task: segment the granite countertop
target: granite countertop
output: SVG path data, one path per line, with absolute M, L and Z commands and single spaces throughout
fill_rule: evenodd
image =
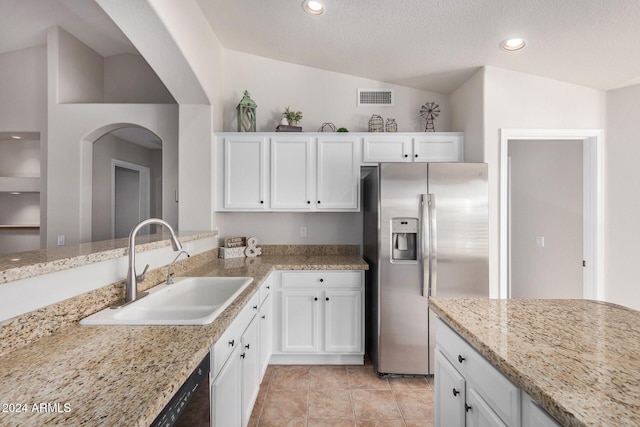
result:
M 9 254 L 0 254 L 0 285 L 14 281 L 34 277 L 121 257 L 127 255 L 128 247 L 128 237 L 118 239 L 84 243 L 73 245 L 56 247 Z M 169 234 L 164 231 L 155 234 L 141 235 L 136 238 L 136 252 L 154 249 L 170 245 Z M 203 231 L 201 232 L 177 232 L 178 239 L 183 243 L 204 238 L 217 236 L 217 231 Z
M 614 304 L 585 300 L 541 300 L 441 299 L 430 299 L 430 308 L 515 384 L 528 394 L 544 409 L 565 426 L 640 426 L 640 312 Z
M 61 425 L 68 426 L 148 426 L 203 358 L 272 270 L 364 270 L 369 267 L 358 255 L 269 255 L 255 258 L 225 260 L 217 259 L 183 274 L 185 276 L 249 276 L 255 279 L 217 319 L 208 325 L 196 326 L 70 326 L 27 347 L 21 348 L 0 357 L 0 425 L 29 426 Z

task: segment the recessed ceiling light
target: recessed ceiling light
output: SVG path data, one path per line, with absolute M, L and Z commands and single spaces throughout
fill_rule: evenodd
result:
M 511 38 L 513 39 L 508 39 L 503 41 L 501 44 L 502 49 L 509 51 L 514 51 L 519 50 L 525 47 L 526 43 L 524 39 L 518 38 Z
M 13 191 L 15 192 L 10 192 L 11 195 L 20 195 L 21 193 L 22 192 L 17 192 Z
M 22 139 L 22 137 L 17 135 L 12 135 L 11 138 L 14 139 L 18 140 Z
M 324 13 L 325 9 L 324 5 L 321 1 L 315 0 L 305 0 L 302 4 L 303 9 L 308 13 L 314 15 L 320 15 Z

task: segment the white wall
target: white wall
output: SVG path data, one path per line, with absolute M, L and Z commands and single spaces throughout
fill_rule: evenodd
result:
M 485 68 L 481 68 L 468 80 L 451 94 L 450 99 L 452 114 L 452 129 L 459 131 L 464 130 L 465 134 L 464 154 L 466 162 L 484 162 L 484 80 Z
M 510 184 L 511 298 L 583 298 L 583 150 L 582 141 L 558 140 L 531 141 L 519 140 L 509 142 L 508 152 L 511 166 Z M 542 247 L 536 240 L 541 237 L 545 240 Z
M 55 100 L 60 103 L 96 103 L 103 102 L 104 96 L 104 62 L 103 57 L 63 29 L 58 28 L 57 33 L 60 41 L 58 53 L 59 57 L 59 76 Z
M 120 54 L 104 58 L 104 103 L 142 103 L 161 104 L 166 103 L 175 104 L 175 100 L 147 62 L 140 55 L 128 54 Z
M 49 92 L 48 113 L 48 168 L 47 239 L 48 245 L 55 245 L 57 235 L 65 235 L 67 244 L 89 241 L 91 232 L 91 207 L 92 141 L 113 129 L 134 124 L 148 129 L 160 137 L 163 144 L 163 173 L 164 177 L 163 198 L 163 217 L 172 225 L 177 226 L 177 205 L 174 194 L 177 189 L 178 129 L 178 105 L 124 104 L 56 104 L 55 99 L 59 80 L 66 81 L 68 77 L 60 75 L 59 56 L 60 45 L 65 43 L 67 37 L 59 38 L 59 28 L 51 28 L 48 33 L 48 88 Z
M 47 98 L 46 75 L 47 69 L 45 45 L 8 53 L 0 54 L 0 105 L 0 131 L 42 131 L 46 126 L 46 106 Z
M 258 245 L 263 244 L 295 244 L 299 245 L 334 244 L 362 245 L 362 217 L 360 213 L 315 213 L 223 213 L 217 214 L 224 217 L 224 234 L 220 234 L 221 240 L 228 237 L 257 237 Z M 307 238 L 300 237 L 300 227 L 307 227 Z
M 500 128 L 547 129 L 582 128 L 592 129 L 604 128 L 605 120 L 605 92 L 554 80 L 492 67 L 486 67 L 484 79 L 484 161 L 489 164 L 490 262 L 490 296 L 497 298 L 499 285 L 499 185 Z
M 368 122 L 373 114 L 381 115 L 384 119 L 395 118 L 400 132 L 423 131 L 426 123 L 419 113 L 420 107 L 429 100 L 438 103 L 442 112 L 435 122 L 436 131 L 448 131 L 460 129 L 451 129 L 451 110 L 448 96 L 434 93 L 289 63 L 230 50 L 225 50 L 224 106 L 224 131 L 237 131 L 237 120 L 236 107 L 242 98 L 244 91 L 248 90 L 252 98 L 257 104 L 257 131 L 274 131 L 282 117 L 282 113 L 287 106 L 304 114 L 300 124 L 304 131 L 317 131 L 324 122 L 332 122 L 338 127 L 345 127 L 353 132 L 368 131 Z M 357 88 L 370 89 L 394 89 L 395 103 L 394 107 L 356 107 Z
M 189 74 L 181 76 L 177 79 L 163 79 L 176 98 L 180 101 L 179 160 L 180 164 L 179 227 L 183 230 L 210 230 L 222 224 L 222 218 L 217 218 L 212 209 L 215 198 L 215 188 L 213 180 L 215 160 L 212 151 L 213 131 L 222 130 L 223 105 L 222 98 L 223 88 L 224 50 L 196 2 L 192 0 L 177 2 L 169 0 L 148 0 L 151 6 L 175 44 L 176 48 L 175 55 L 179 55 L 180 62 L 188 66 Z M 193 91 L 183 87 L 185 82 L 191 82 L 194 76 L 203 97 L 190 94 Z M 159 60 L 152 62 L 163 71 L 175 70 L 175 62 L 163 62 Z M 151 44 L 151 49 L 156 49 L 155 44 Z
M 638 264 L 640 252 L 638 245 L 640 238 L 640 193 L 638 189 L 640 178 L 639 160 L 640 156 L 640 85 L 607 92 L 607 133 L 605 167 L 606 175 L 605 183 L 606 201 L 605 251 L 606 255 L 605 282 L 605 296 L 606 300 L 640 310 L 640 286 L 638 286 Z

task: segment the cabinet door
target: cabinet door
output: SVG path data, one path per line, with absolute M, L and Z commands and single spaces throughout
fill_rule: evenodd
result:
M 268 205 L 266 198 L 266 182 L 267 178 L 266 159 L 266 138 L 249 136 L 224 138 L 224 205 L 226 209 L 264 210 Z
M 260 363 L 260 381 L 262 381 L 271 357 L 272 349 L 273 327 L 273 318 L 272 320 L 273 310 L 272 297 L 270 293 L 265 299 L 260 308 L 259 319 L 260 343 L 260 357 L 259 355 Z
M 434 410 L 435 414 L 435 427 L 465 427 L 465 380 L 451 364 L 438 348 L 435 353 L 435 371 L 434 375 L 435 385 Z
M 507 427 L 506 425 L 496 414 L 482 398 L 475 388 L 470 388 L 467 394 L 467 400 L 466 415 L 467 427 Z
M 312 290 L 282 290 L 282 352 L 288 352 L 309 353 L 319 351 L 318 326 L 318 307 L 321 302 L 319 296 L 319 292 Z
M 362 293 L 360 290 L 354 291 L 337 291 L 327 291 L 324 293 L 325 321 L 325 351 L 329 352 L 344 353 L 358 353 L 362 351 Z
M 211 418 L 213 427 L 241 426 L 241 371 L 240 346 L 236 347 L 215 379 L 211 386 Z
M 242 426 L 247 426 L 259 390 L 260 378 L 259 366 L 258 323 L 258 318 L 256 315 L 252 320 L 243 334 L 241 351 L 242 367 Z
M 319 137 L 317 141 L 317 203 L 316 208 L 320 210 L 357 210 L 359 206 L 359 187 L 360 183 L 359 166 L 356 160 L 358 144 L 358 138 L 354 137 L 349 138 Z
M 463 134 L 445 134 L 433 133 L 431 134 L 414 138 L 413 151 L 413 160 L 416 162 L 463 162 Z
M 312 179 L 313 173 L 313 162 L 312 138 L 299 136 L 293 137 L 283 137 L 271 138 L 271 208 L 276 209 L 311 209 L 315 204 Z
M 383 136 L 366 136 L 363 145 L 363 162 L 368 163 L 391 162 L 412 162 L 411 136 L 385 135 Z
M 541 408 L 525 392 L 522 392 L 522 427 L 562 427 L 559 423 Z

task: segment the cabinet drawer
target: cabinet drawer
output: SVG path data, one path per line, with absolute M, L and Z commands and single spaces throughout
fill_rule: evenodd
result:
M 362 284 L 362 273 L 358 271 L 339 272 L 331 271 L 312 271 L 308 272 L 283 272 L 281 278 L 281 288 L 360 288 Z
M 438 318 L 436 329 L 436 344 L 446 357 L 465 378 L 468 384 L 477 390 L 489 406 L 502 420 L 507 426 L 520 426 L 520 390 L 455 332 Z
M 241 338 L 244 331 L 258 311 L 259 297 L 259 293 L 256 293 L 249 301 L 241 311 L 236 318 L 213 346 L 211 366 L 211 378 L 215 378 L 224 365 L 229 356 L 236 347 L 240 345 Z

